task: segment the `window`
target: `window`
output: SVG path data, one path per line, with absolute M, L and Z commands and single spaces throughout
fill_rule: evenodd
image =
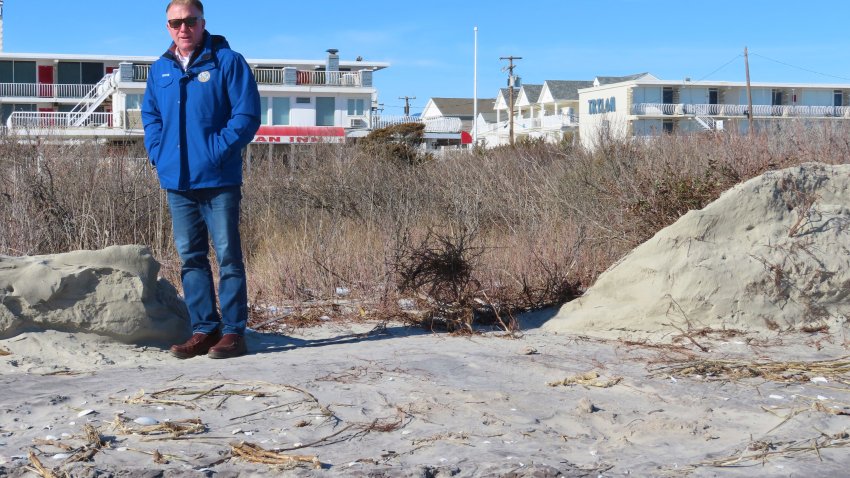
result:
M 142 102 L 143 96 L 142 94 L 127 94 L 125 101 L 125 109 L 130 110 L 140 110 Z
M 842 90 L 834 90 L 834 102 L 833 106 L 834 106 L 838 107 L 843 106 L 843 94 Z
M 36 83 L 36 63 L 33 61 L 0 61 L 0 83 Z
M 261 124 L 264 125 L 268 124 L 268 97 L 260 97 L 261 107 Z
M 360 116 L 364 115 L 365 101 L 362 99 L 348 99 L 347 115 L 352 116 Z
M 59 62 L 57 80 L 58 84 L 96 84 L 103 78 L 105 70 L 103 63 L 95 62 Z
M 0 120 L 4 125 L 9 117 L 13 112 L 36 112 L 37 108 L 35 104 L 3 104 L 0 108 Z
M 674 125 L 673 120 L 664 120 L 662 123 L 662 132 L 666 134 L 672 134 L 674 131 Z
M 296 100 L 296 104 L 310 104 L 311 102 L 311 98 L 309 97 L 297 97 Z
M 272 100 L 272 125 L 290 125 L 290 98 L 286 97 L 274 97 Z

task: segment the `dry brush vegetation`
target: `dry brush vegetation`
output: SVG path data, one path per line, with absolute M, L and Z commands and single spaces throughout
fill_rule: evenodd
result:
M 592 153 L 576 146 L 526 142 L 517 147 L 410 158 L 410 148 L 388 147 L 386 141 L 365 141 L 356 145 L 321 145 L 293 152 L 287 160 L 258 153 L 246 167 L 242 227 L 252 305 L 264 323 L 277 312 L 264 306 L 285 304 L 307 320 L 322 315 L 405 317 L 458 330 L 470 330 L 473 323 L 486 321 L 513 328 L 512 312 L 569 301 L 624 254 L 691 209 L 703 207 L 733 185 L 770 170 L 807 162 L 844 163 L 850 155 L 850 128 L 842 126 L 815 127 L 802 123 L 754 136 L 727 134 L 662 137 L 648 142 L 608 141 Z M 170 221 L 164 197 L 139 145 L 119 148 L 92 143 L 71 145 L 26 142 L 11 136 L 0 137 L 0 209 L 5 225 L 0 231 L 0 255 L 44 254 L 130 243 L 148 244 L 163 265 L 163 276 L 179 284 L 179 267 L 170 236 Z M 402 298 L 421 313 L 413 316 L 398 306 Z

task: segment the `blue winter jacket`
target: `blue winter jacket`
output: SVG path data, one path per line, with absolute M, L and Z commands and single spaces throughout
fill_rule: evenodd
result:
M 242 185 L 242 164 L 241 151 L 253 138 L 260 124 L 260 98 L 254 76 L 242 55 L 231 50 L 224 36 L 212 36 L 205 30 L 202 51 L 196 52 L 186 71 L 183 71 L 174 52 L 174 45 L 151 66 L 142 107 L 142 117 L 145 133 L 145 144 L 151 163 L 156 167 L 161 187 L 165 189 L 182 191 L 205 188 Z

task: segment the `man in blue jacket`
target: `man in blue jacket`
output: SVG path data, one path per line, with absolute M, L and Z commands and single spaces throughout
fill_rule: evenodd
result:
M 260 124 L 260 99 L 256 83 L 249 66 L 241 55 L 231 50 L 224 37 L 211 35 L 206 31 L 202 1 L 197 0 L 171 0 L 166 9 L 168 30 L 173 41 L 172 45 L 151 67 L 142 109 L 146 146 L 151 163 L 156 167 L 161 187 L 167 191 L 176 248 L 182 262 L 181 275 L 185 300 L 190 313 L 193 335 L 186 343 L 172 346 L 171 353 L 178 358 L 188 358 L 205 354 L 213 358 L 229 358 L 247 354 L 244 336 L 247 320 L 247 289 L 239 229 L 242 174 L 242 150 L 253 138 Z M 219 287 L 220 315 L 216 306 L 215 288 L 208 256 L 211 237 L 220 270 Z

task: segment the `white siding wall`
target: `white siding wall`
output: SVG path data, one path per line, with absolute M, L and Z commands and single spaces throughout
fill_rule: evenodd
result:
M 602 86 L 579 94 L 579 114 L 581 119 L 579 125 L 581 142 L 587 147 L 592 148 L 598 140 L 603 128 L 608 128 L 610 135 L 615 138 L 626 138 L 629 131 L 629 118 L 631 106 L 628 102 L 628 91 L 635 87 L 631 85 L 623 85 L 610 87 Z M 605 99 L 615 98 L 616 108 L 614 112 L 596 114 L 590 115 L 589 100 Z
M 315 97 L 305 96 L 303 97 L 310 97 L 311 99 L 310 103 L 298 103 L 297 101 L 298 95 L 291 97 L 290 124 L 294 126 L 311 126 L 315 125 L 316 119 L 316 114 L 315 109 L 316 105 L 316 101 Z
M 422 118 L 433 118 L 442 116 L 442 114 L 436 106 L 432 100 L 429 100 L 421 115 Z

